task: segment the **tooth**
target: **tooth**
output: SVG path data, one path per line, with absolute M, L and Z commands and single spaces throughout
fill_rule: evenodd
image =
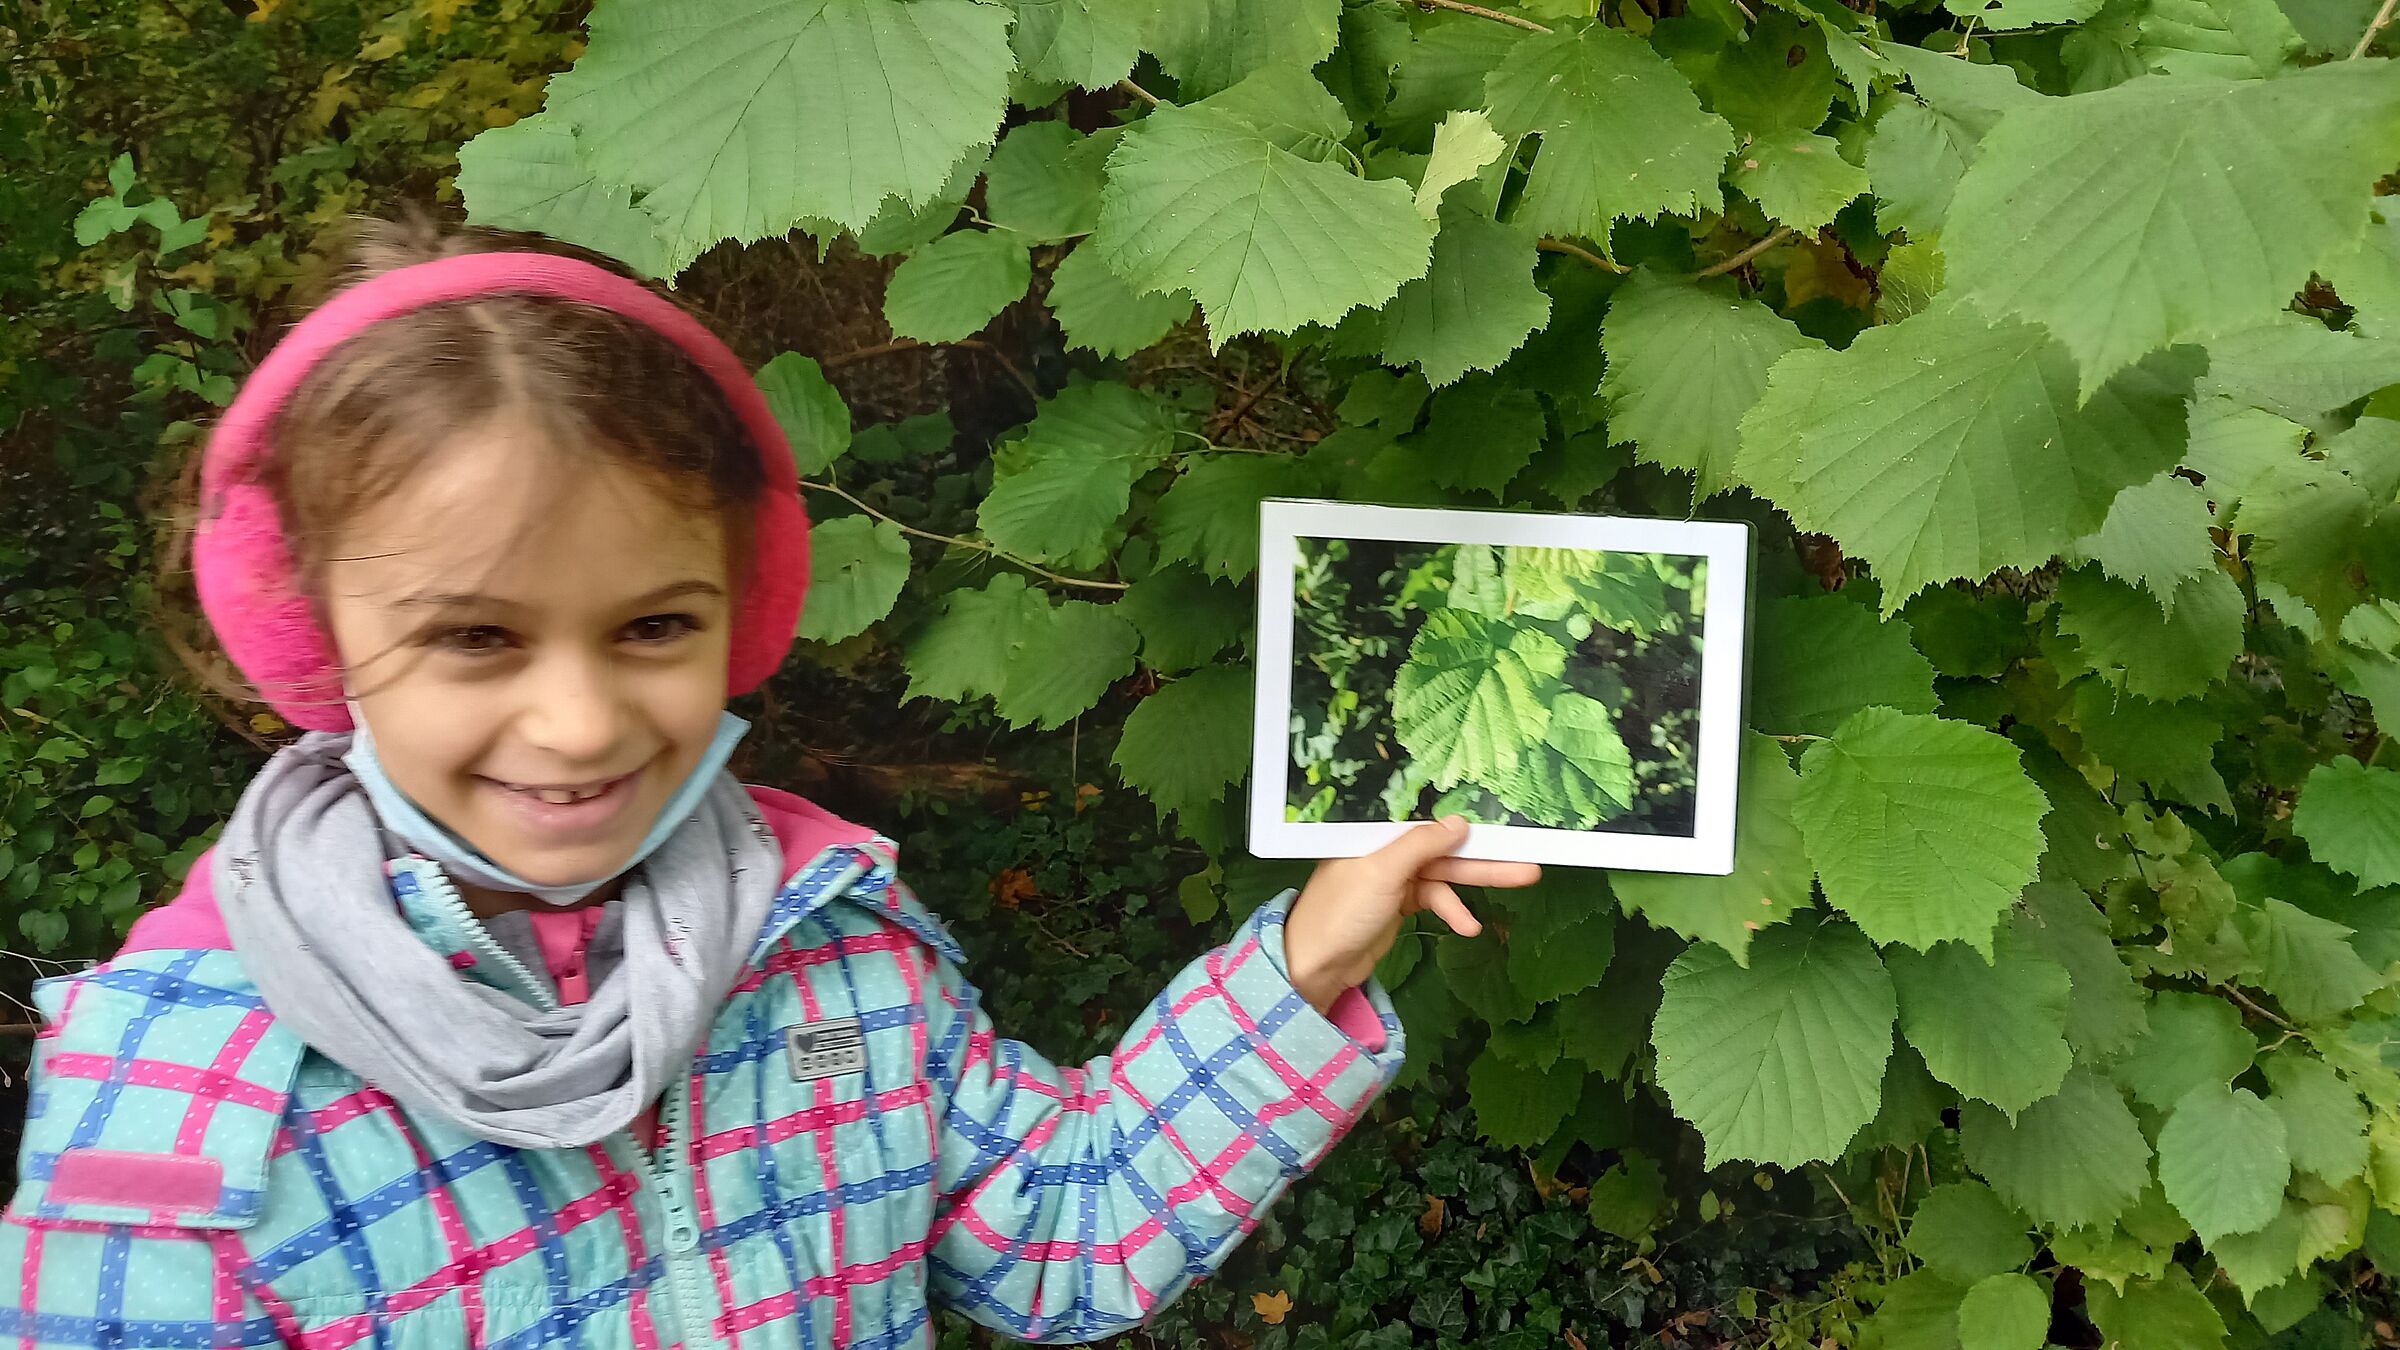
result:
M 558 790 L 544 789 L 537 792 L 537 796 L 545 802 L 553 804 L 568 804 L 577 799 L 571 790 Z

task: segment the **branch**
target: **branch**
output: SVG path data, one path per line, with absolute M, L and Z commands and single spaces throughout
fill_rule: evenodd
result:
M 1460 0 L 1413 0 L 1422 9 L 1428 11 L 1444 9 L 1473 15 L 1535 32 L 1550 33 L 1555 30 L 1529 19 L 1504 13 Z
M 1605 271 L 1618 274 L 1627 274 L 1631 269 L 1573 243 L 1558 239 L 1545 237 L 1537 240 L 1537 248 L 1541 251 L 1557 253 L 1573 256 Z
M 877 519 L 889 522 L 905 533 L 975 551 L 986 552 L 1013 565 L 1060 584 L 1119 591 L 1129 589 L 1129 583 L 1073 577 L 1051 572 L 988 543 L 946 535 L 912 526 L 872 506 L 835 484 L 803 479 L 801 487 L 832 493 Z
M 2245 1008 L 2271 1023 L 2289 1032 L 2297 1032 L 2298 1028 L 2285 1019 L 2261 1007 L 2229 983 L 2219 985 L 2221 990 Z
M 2351 60 L 2363 57 L 2372 45 L 2379 33 L 2395 14 L 2395 0 L 2385 0 L 2350 55 Z
M 1789 227 L 1780 227 L 1775 231 L 1721 262 L 1701 270 L 1697 275 L 1701 277 L 1711 277 L 1721 275 L 1738 269 L 1771 248 L 1793 237 L 1797 233 Z
M 1137 97 L 1153 107 L 1159 106 L 1162 101 L 1128 77 L 1119 80 L 1117 87 Z

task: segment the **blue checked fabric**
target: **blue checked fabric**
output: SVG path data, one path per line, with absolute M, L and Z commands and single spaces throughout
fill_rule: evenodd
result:
M 580 1150 L 517 1150 L 418 1119 L 278 1025 L 229 951 L 145 950 L 36 990 L 45 1018 L 16 1195 L 0 1225 L 0 1347 L 335 1347 L 631 1350 L 931 1347 L 935 1301 L 1026 1341 L 1085 1341 L 1136 1325 L 1220 1264 L 1291 1182 L 1317 1164 L 1396 1074 L 1405 1051 L 1400 1024 L 1380 986 L 1364 990 L 1387 1039 L 1372 1052 L 1304 1002 L 1287 977 L 1281 940 L 1291 892 L 1258 909 L 1231 941 L 1181 971 L 1105 1058 L 1065 1068 L 994 1032 L 949 935 L 894 876 L 887 841 L 829 849 L 787 881 L 746 978 L 726 1004 L 687 1080 L 664 1101 L 665 1143 L 654 1156 L 628 1133 Z M 468 942 L 431 920 L 403 869 L 393 889 L 425 941 L 456 956 Z M 484 962 L 464 977 L 507 982 Z

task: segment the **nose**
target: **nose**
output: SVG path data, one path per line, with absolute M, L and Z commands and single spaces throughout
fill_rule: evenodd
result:
M 608 662 L 583 654 L 561 652 L 552 656 L 529 674 L 516 726 L 525 741 L 552 756 L 560 769 L 607 767 L 628 720 L 623 693 Z

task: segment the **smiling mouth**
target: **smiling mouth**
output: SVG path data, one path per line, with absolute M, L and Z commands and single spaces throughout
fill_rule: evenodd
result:
M 612 778 L 573 785 L 543 785 L 518 783 L 496 779 L 487 780 L 513 793 L 531 797 L 550 804 L 561 805 L 587 800 L 602 795 L 632 777 L 632 772 Z

